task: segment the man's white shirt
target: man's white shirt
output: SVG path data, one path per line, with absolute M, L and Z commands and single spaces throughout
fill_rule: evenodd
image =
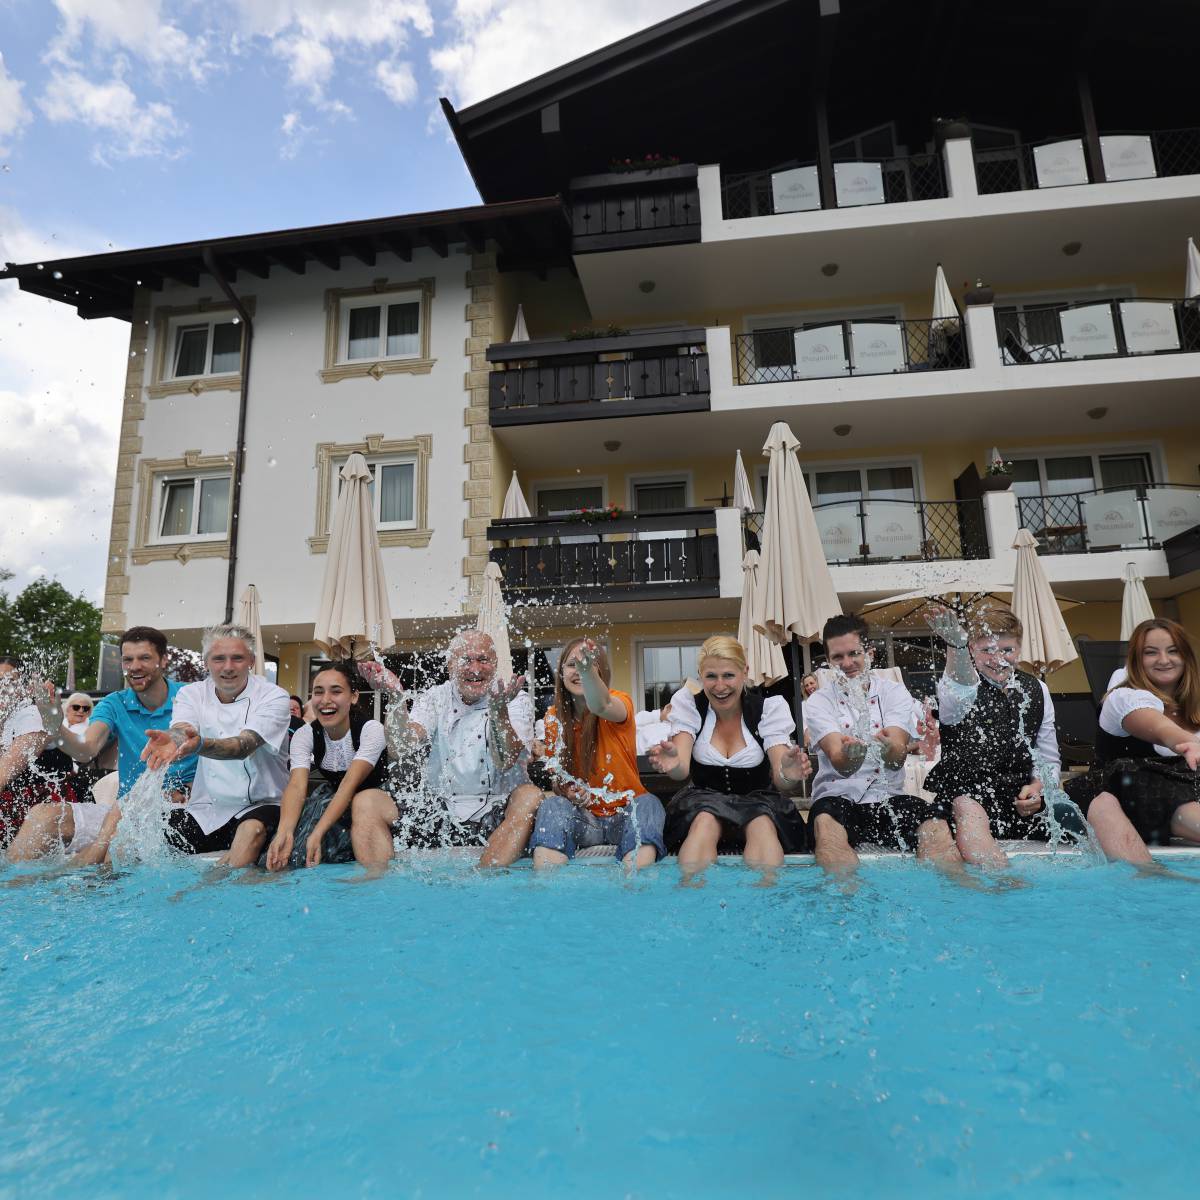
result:
M 263 803 L 278 803 L 289 778 L 285 751 L 289 735 L 290 697 L 284 689 L 251 674 L 245 688 L 230 704 L 219 701 L 212 678 L 182 687 L 174 699 L 172 724 L 190 724 L 206 739 L 235 737 L 246 729 L 259 735 L 263 744 L 246 759 L 222 760 L 200 757 L 186 809 L 206 833 L 214 832 L 233 818 Z
M 818 765 L 812 791 L 814 800 L 841 795 L 859 803 L 877 803 L 904 792 L 905 776 L 903 764 L 896 768 L 887 768 L 877 754 L 870 754 L 857 771 L 846 777 L 839 773 L 819 746 L 822 739 L 832 733 L 863 738 L 863 732 L 856 727 L 857 716 L 848 699 L 842 683 L 836 681 L 824 685 L 804 701 L 803 717 L 816 753 Z M 870 671 L 867 698 L 870 709 L 870 729 L 865 738 L 870 745 L 876 733 L 891 727 L 904 729 L 910 739 L 916 736 L 914 700 L 904 684 L 878 676 Z M 848 686 L 858 686 L 852 679 Z

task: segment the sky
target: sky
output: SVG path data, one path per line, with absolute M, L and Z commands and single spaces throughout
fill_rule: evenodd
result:
M 87 253 L 473 204 L 479 200 L 437 106 L 442 95 L 461 108 L 692 6 L 692 0 L 174 0 L 0 0 L 0 260 L 23 263 Z M 9 593 L 44 575 L 101 602 L 129 326 L 114 320 L 83 322 L 69 308 L 21 293 L 13 281 L 0 281 L 0 567 L 13 573 Z

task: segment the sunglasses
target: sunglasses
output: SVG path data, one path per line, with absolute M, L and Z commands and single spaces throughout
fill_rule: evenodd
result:
M 68 707 L 73 711 L 82 712 L 91 712 L 92 706 L 90 705 L 74 704 Z

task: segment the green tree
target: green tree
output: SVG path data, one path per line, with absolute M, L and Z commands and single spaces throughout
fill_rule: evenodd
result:
M 55 579 L 38 579 L 29 584 L 14 598 L 0 592 L 0 649 L 20 654 L 37 670 L 42 671 L 60 683 L 64 682 L 69 651 L 74 651 L 77 682 L 83 687 L 93 686 L 97 671 L 102 610 L 82 595 L 73 595 Z

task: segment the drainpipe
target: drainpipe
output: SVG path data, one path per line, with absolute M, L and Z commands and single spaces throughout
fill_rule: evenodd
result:
M 237 567 L 240 514 L 240 504 L 245 455 L 245 432 L 248 398 L 248 388 L 253 337 L 253 325 L 249 314 L 217 263 L 211 248 L 206 246 L 202 252 L 202 259 L 206 268 L 237 313 L 243 328 L 241 356 L 241 377 L 237 429 L 231 487 L 230 510 L 229 557 L 224 622 L 232 622 Z

